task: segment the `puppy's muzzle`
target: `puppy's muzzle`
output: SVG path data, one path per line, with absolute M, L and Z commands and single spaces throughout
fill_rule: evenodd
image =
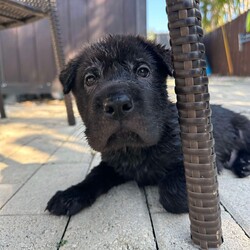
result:
M 125 94 L 116 94 L 112 96 L 107 98 L 103 101 L 103 110 L 105 115 L 110 118 L 120 120 L 124 118 L 127 115 L 132 112 L 134 108 L 134 104 L 132 99 L 129 95 Z

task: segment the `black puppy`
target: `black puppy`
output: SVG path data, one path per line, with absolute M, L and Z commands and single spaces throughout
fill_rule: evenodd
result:
M 97 197 L 106 192 L 112 187 L 133 179 L 140 185 L 158 185 L 161 203 L 166 210 L 175 213 L 188 212 L 187 198 L 178 122 L 177 112 L 174 104 L 169 101 L 166 89 L 166 81 L 167 75 L 172 75 L 172 68 L 170 52 L 160 45 L 156 45 L 139 37 L 129 36 L 109 36 L 103 40 L 87 47 L 73 60 L 69 62 L 65 70 L 61 71 L 60 80 L 63 85 L 65 94 L 72 90 L 82 119 L 86 127 L 85 133 L 91 148 L 102 153 L 102 162 L 92 170 L 82 182 L 64 191 L 57 192 L 48 203 L 47 208 L 51 213 L 58 215 L 71 215 L 75 214 L 85 207 L 89 206 L 95 201 Z M 250 156 L 250 122 L 242 116 L 216 105 L 213 118 L 215 134 L 218 168 L 225 166 L 232 169 L 240 178 L 250 174 L 249 160 Z

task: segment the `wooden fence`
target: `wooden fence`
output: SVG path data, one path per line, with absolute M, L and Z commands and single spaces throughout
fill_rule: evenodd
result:
M 226 75 L 230 75 L 229 66 L 231 57 L 232 69 L 232 75 L 239 76 L 250 76 L 250 42 L 245 43 L 242 45 L 242 49 L 240 52 L 239 45 L 239 34 L 246 34 L 246 18 L 247 12 L 232 21 L 224 25 L 225 35 L 223 40 L 222 28 L 221 27 L 217 29 L 212 32 L 205 35 L 204 40 L 208 61 L 210 65 L 213 74 Z M 227 58 L 225 47 L 225 38 L 228 42 L 229 54 Z

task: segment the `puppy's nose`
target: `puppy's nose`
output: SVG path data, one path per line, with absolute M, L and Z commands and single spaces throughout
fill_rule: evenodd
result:
M 134 105 L 132 100 L 128 95 L 124 94 L 118 94 L 120 95 L 115 95 L 105 99 L 103 103 L 104 111 L 105 114 L 111 117 L 120 119 L 133 110 Z

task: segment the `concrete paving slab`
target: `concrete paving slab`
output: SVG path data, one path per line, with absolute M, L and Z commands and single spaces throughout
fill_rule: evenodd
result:
M 35 147 L 38 149 L 43 149 L 42 145 L 43 144 L 39 145 L 39 140 L 41 141 L 42 139 L 46 140 L 47 139 L 49 143 L 53 142 L 58 145 L 64 141 L 66 141 L 69 136 L 69 132 L 72 132 L 64 129 L 60 131 L 55 132 L 54 130 L 49 130 L 43 131 L 40 129 L 37 131 L 30 127 L 28 128 L 17 129 L 9 126 L 8 130 L 11 130 L 11 135 L 5 137 L 5 132 L 4 132 L 2 124 L 0 124 L 0 160 L 3 161 L 7 159 L 11 159 L 15 158 L 14 153 L 20 154 L 19 150 L 23 151 L 24 150 L 28 151 L 30 147 Z
M 0 215 L 23 214 L 44 214 L 44 210 L 46 206 L 48 201 L 55 192 L 59 190 L 63 190 L 74 184 L 75 184 L 82 180 L 85 176 L 86 172 L 88 168 L 88 164 L 81 163 L 77 164 L 76 163 L 72 164 L 47 164 L 43 166 L 39 170 L 19 191 L 0 211 Z
M 129 249 L 134 250 L 152 250 L 156 248 L 150 220 L 144 194 L 133 181 L 132 182 L 116 187 L 111 190 L 107 194 L 100 197 L 91 207 L 84 210 L 79 214 L 72 217 L 64 237 L 66 244 L 60 248 L 66 250 L 77 249 L 81 250 L 83 249 L 94 250 L 98 249 L 105 250 L 125 250 Z
M 92 157 L 91 150 L 90 148 L 85 141 L 74 136 L 71 136 L 71 138 L 61 145 L 61 147 L 50 157 L 49 161 L 50 163 L 54 162 L 58 163 L 75 162 L 79 162 L 88 163 L 91 161 Z
M 250 238 L 250 177 L 240 179 L 235 176 L 230 172 L 225 170 L 218 178 L 219 182 L 219 186 L 220 198 L 223 205 L 232 216 L 241 226 L 245 231 Z M 250 244 L 249 247 L 250 250 Z
M 39 164 L 47 162 L 51 154 L 55 152 L 57 148 L 59 148 L 63 141 L 59 140 L 54 140 L 51 138 L 47 138 L 49 137 L 45 135 L 43 136 L 34 138 L 34 139 L 27 144 L 17 149 L 13 154 L 9 154 L 8 156 L 2 156 L 4 157 L 3 162 L 10 164 L 8 165 L 19 164 Z M 15 143 L 19 144 L 18 143 L 17 140 Z
M 250 78 L 238 77 L 240 78 L 224 77 L 226 78 L 218 77 L 209 77 L 209 81 L 210 103 L 213 104 L 219 104 L 226 108 L 230 109 L 234 111 L 242 113 L 250 118 L 250 90 L 249 92 L 250 86 Z M 173 102 L 176 102 L 176 96 L 174 90 L 174 79 L 169 77 L 168 82 L 168 90 L 170 98 Z
M 228 212 L 226 212 L 221 206 L 222 228 L 224 242 L 222 245 L 220 249 L 223 250 L 249 250 L 250 248 L 250 240 L 241 228 L 235 221 Z
M 0 184 L 0 210 L 1 208 L 13 195 L 19 188 L 20 186 L 20 184 Z
M 63 101 L 59 101 L 43 102 L 37 103 L 39 102 L 31 102 L 27 101 L 23 103 L 17 103 L 13 105 L 7 105 L 6 107 L 8 116 L 7 120 L 22 122 L 30 124 L 34 124 L 45 125 L 49 127 L 60 126 L 67 126 L 67 119 L 65 106 Z M 74 105 L 74 111 L 76 111 L 76 107 Z
M 57 151 L 51 156 L 48 162 L 51 163 L 58 163 L 56 164 L 63 163 L 77 163 L 81 162 L 84 163 L 88 163 L 91 161 L 92 157 L 89 148 L 80 147 L 75 145 L 75 146 L 69 149 L 70 148 L 68 148 L 71 143 L 66 143 L 68 144 L 64 145 Z M 79 148 L 79 151 L 77 150 L 75 149 L 78 148 Z M 81 152 L 78 152 L 80 151 L 81 149 Z
M 209 82 L 209 90 L 212 104 L 221 104 L 223 107 L 228 108 L 236 112 L 238 112 L 242 113 L 246 115 L 250 115 L 250 107 L 249 90 L 250 82 L 249 78 L 234 79 L 230 78 L 225 78 L 225 79 L 214 77 L 210 77 Z
M 18 130 L 15 132 L 11 127 L 11 132 L 13 135 L 6 135 L 8 132 L 4 130 L 2 125 L 0 125 L 0 160 L 3 161 L 12 155 L 20 149 L 23 145 L 27 144 L 36 138 L 37 138 L 37 135 L 29 135 L 28 137 L 22 137 L 18 138 L 14 135 L 18 132 L 17 131 L 21 132 Z M 20 140 L 17 144 L 16 142 L 19 138 Z M 23 132 L 22 135 L 23 136 Z
M 146 189 L 149 205 L 156 237 L 157 243 L 158 241 L 159 250 L 171 249 L 172 250 L 189 250 L 198 249 L 192 242 L 190 236 L 190 224 L 188 214 L 176 215 L 166 212 L 160 204 L 159 199 L 158 191 L 156 187 L 151 187 Z M 244 232 L 240 227 L 226 211 L 222 208 L 222 226 L 224 241 L 223 245 L 219 248 L 222 250 L 249 250 L 250 244 L 250 239 L 246 236 Z
M 10 117 L 4 120 L 1 120 L 0 127 L 0 160 L 3 161 L 9 158 L 12 158 L 13 154 L 18 152 L 21 148 L 21 151 L 17 154 L 22 154 L 26 155 L 27 152 L 33 153 L 31 149 L 27 145 L 34 148 L 39 149 L 43 152 L 43 147 L 44 143 L 39 144 L 39 138 L 47 139 L 47 143 L 58 143 L 60 139 L 62 141 L 68 140 L 67 138 L 76 128 L 71 126 L 66 126 L 66 117 L 65 120 L 62 117 L 62 111 L 64 111 L 64 107 L 59 105 L 58 107 L 54 106 L 49 107 L 45 105 L 35 106 L 37 105 L 31 103 L 31 105 L 20 104 L 15 105 L 14 112 L 12 109 L 9 116 Z M 51 119 L 51 112 L 56 112 L 53 115 L 53 119 Z M 64 121 L 64 122 L 60 124 L 60 120 Z M 17 161 L 19 157 L 14 157 Z M 33 144 L 31 142 L 37 140 Z M 61 110 L 59 113 L 57 109 Z
M 12 164 L 11 161 L 7 161 L 3 163 L 0 163 L 0 183 L 3 184 L 21 184 L 25 183 L 28 178 L 42 165 L 40 164 Z
M 177 215 L 169 213 L 163 208 L 159 202 L 159 196 L 157 187 L 146 187 L 146 192 L 149 205 L 149 208 L 151 215 L 155 232 L 156 238 L 158 244 L 159 250 L 171 249 L 172 250 L 181 250 L 179 249 L 187 250 L 196 249 L 193 244 L 190 237 L 190 225 L 189 221 L 188 214 Z
M 0 162 L 0 209 L 17 191 L 32 175 L 40 166 L 40 164 L 19 164 L 9 165 L 7 160 L 7 162 L 3 163 Z
M 62 235 L 65 227 L 67 223 L 67 218 L 63 217 L 47 216 L 34 216 L 30 215 L 28 216 L 0 216 L 0 250 L 54 250 L 56 249 Z

